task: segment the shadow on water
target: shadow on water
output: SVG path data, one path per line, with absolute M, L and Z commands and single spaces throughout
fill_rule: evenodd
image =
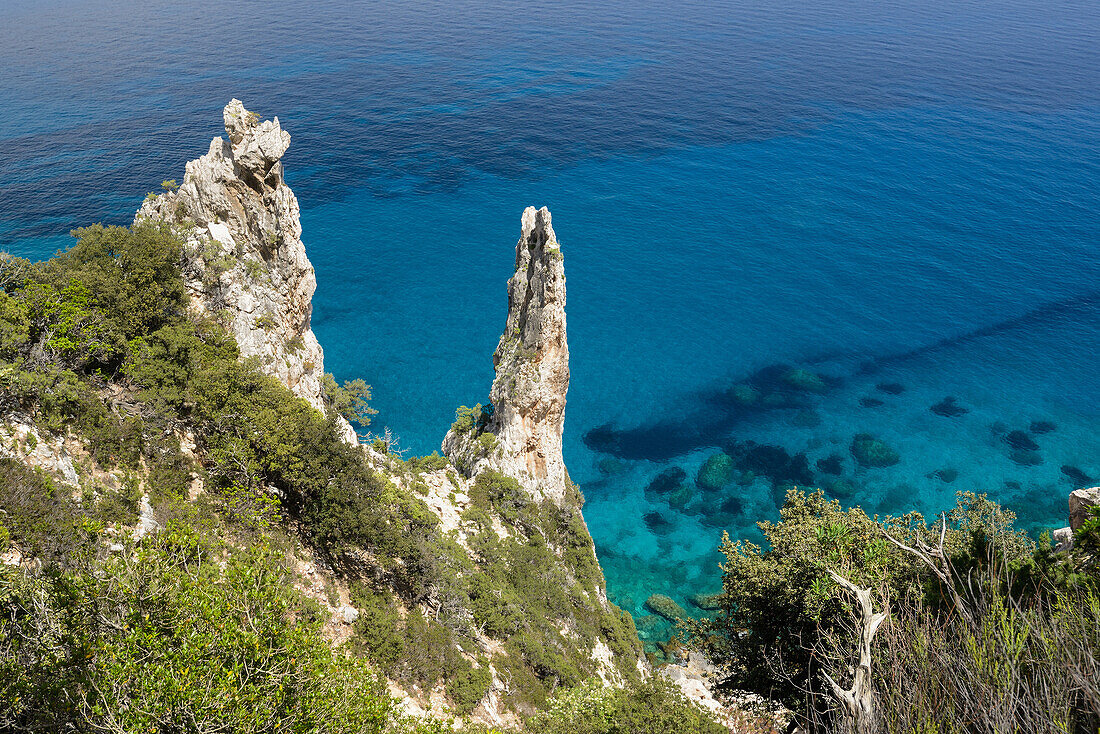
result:
M 664 462 L 702 448 L 724 445 L 734 427 L 765 418 L 767 414 L 779 410 L 804 409 L 812 406 L 816 397 L 843 384 L 845 377 L 869 375 L 928 355 L 1015 330 L 1054 323 L 1072 313 L 1100 306 L 1100 290 L 1044 305 L 1021 315 L 912 349 L 868 358 L 860 353 L 829 352 L 801 360 L 801 364 L 816 368 L 827 365 L 841 372 L 840 376 L 821 375 L 809 369 L 783 364 L 769 365 L 739 381 L 702 390 L 684 398 L 689 407 L 674 418 L 665 417 L 630 428 L 620 428 L 609 422 L 589 430 L 583 437 L 585 445 L 592 450 L 624 459 Z

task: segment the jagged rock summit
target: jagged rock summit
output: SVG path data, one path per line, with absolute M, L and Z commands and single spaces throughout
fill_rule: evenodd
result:
M 444 440 L 444 452 L 473 475 L 489 467 L 516 478 L 537 499 L 548 498 L 560 504 L 567 495 L 569 481 L 562 455 L 562 434 L 570 372 L 565 313 L 566 294 L 563 258 L 546 208 L 527 207 L 521 218 L 521 235 L 516 246 L 515 272 L 508 283 L 509 307 L 506 326 L 494 355 L 495 377 L 490 393 L 491 406 L 480 423 L 468 431 L 453 427 Z M 496 445 L 480 438 L 486 433 L 496 436 Z
M 186 241 L 184 273 L 194 308 L 215 314 L 224 313 L 243 355 L 259 358 L 265 370 L 287 385 L 293 392 L 323 411 L 323 352 L 311 328 L 311 299 L 316 287 L 315 274 L 302 241 L 298 199 L 284 181 L 282 158 L 290 144 L 290 135 L 282 129 L 277 118 L 263 122 L 235 98 L 224 108 L 223 119 L 228 140 L 216 136 L 205 155 L 187 163 L 183 181 L 177 190 L 147 197 L 136 217 L 166 220 Z M 345 439 L 355 441 L 354 431 L 344 423 Z

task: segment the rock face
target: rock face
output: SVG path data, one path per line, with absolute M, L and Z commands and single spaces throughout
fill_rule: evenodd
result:
M 1094 487 L 1074 490 L 1069 496 L 1068 500 L 1070 528 L 1075 532 L 1082 526 L 1087 518 L 1091 508 L 1100 506 L 1100 487 Z
M 187 163 L 183 181 L 178 190 L 147 198 L 135 219 L 159 219 L 170 223 L 186 241 L 184 273 L 194 309 L 224 315 L 244 357 L 258 357 L 264 369 L 322 411 L 323 352 L 311 329 L 311 298 L 316 287 L 315 274 L 302 242 L 298 200 L 283 179 L 282 157 L 290 145 L 290 134 L 280 128 L 278 118 L 260 123 L 258 116 L 246 110 L 240 100 L 233 99 L 222 112 L 228 139 L 214 138 L 206 155 Z M 345 439 L 355 441 L 354 431 L 344 423 Z
M 562 436 L 569 375 L 565 309 L 566 297 L 563 260 L 547 208 L 528 207 L 523 213 L 521 235 L 516 247 L 515 273 L 508 282 L 509 308 L 505 329 L 494 355 L 495 377 L 490 394 L 492 409 L 484 423 L 470 431 L 451 430 L 444 439 L 443 452 L 474 475 L 490 467 L 516 478 L 536 499 L 548 498 L 560 504 L 565 498 L 569 481 L 562 456 Z M 495 435 L 496 441 L 484 441 L 485 432 Z

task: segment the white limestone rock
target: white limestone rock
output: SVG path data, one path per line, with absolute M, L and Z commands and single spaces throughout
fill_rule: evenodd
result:
M 1093 487 L 1074 490 L 1069 496 L 1068 502 L 1069 512 L 1069 526 L 1075 532 L 1083 525 L 1088 516 L 1091 509 L 1100 505 L 1100 487 Z
M 135 219 L 158 219 L 170 223 L 187 241 L 184 274 L 194 309 L 215 314 L 223 313 L 244 357 L 258 357 L 263 369 L 320 410 L 325 409 L 322 396 L 323 352 L 311 328 L 311 299 L 316 287 L 315 274 L 302 241 L 298 199 L 284 181 L 281 159 L 290 144 L 290 135 L 281 129 L 278 119 L 262 122 L 235 98 L 224 108 L 223 117 L 228 140 L 214 137 L 206 154 L 186 164 L 183 181 L 177 190 L 146 199 Z M 342 422 L 343 434 L 349 444 L 357 441 L 351 426 Z
M 505 329 L 494 355 L 495 377 L 490 394 L 493 412 L 484 430 L 496 436 L 496 448 L 489 448 L 492 442 L 478 441 L 477 431 L 460 434 L 450 431 L 444 439 L 443 452 L 474 476 L 489 467 L 516 478 L 535 499 L 547 498 L 561 505 L 567 495 L 569 481 L 562 455 L 562 437 L 565 407 L 570 375 L 565 313 L 566 295 L 563 260 L 547 208 L 527 207 L 522 216 L 520 238 L 516 246 L 515 272 L 508 284 L 509 308 Z

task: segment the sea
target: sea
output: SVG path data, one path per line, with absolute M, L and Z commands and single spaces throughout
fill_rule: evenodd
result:
M 669 633 L 643 606 L 650 593 L 668 594 L 692 611 L 691 595 L 720 589 L 720 538 L 763 542 L 757 522 L 775 520 L 788 485 L 819 487 L 844 504 L 882 515 L 918 510 L 930 517 L 954 505 L 957 491 L 988 493 L 1034 534 L 1065 524 L 1067 493 L 1100 480 L 1100 5 L 1093 0 L 791 0 L 489 2 L 220 0 L 7 0 L 0 5 L 0 250 L 40 259 L 72 244 L 69 229 L 94 222 L 128 224 L 146 193 L 175 178 L 221 131 L 221 109 L 232 96 L 292 133 L 285 175 L 301 202 L 303 237 L 318 277 L 312 323 L 337 379 L 365 378 L 378 413 L 364 432 L 390 431 L 407 457 L 436 451 L 458 405 L 486 402 L 523 208 L 548 205 L 566 260 L 571 378 L 565 429 L 565 459 L 586 500 L 584 511 L 614 601 L 635 615 L 649 643 Z

